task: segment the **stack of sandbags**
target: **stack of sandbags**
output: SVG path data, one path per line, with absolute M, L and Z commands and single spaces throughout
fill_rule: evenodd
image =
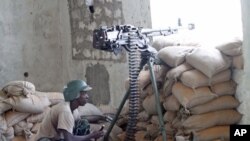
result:
M 158 73 L 155 71 L 156 75 L 156 79 L 160 96 L 160 103 L 162 107 L 164 117 L 163 117 L 168 140 L 185 140 L 210 141 L 218 139 L 225 140 L 229 139 L 229 125 L 238 123 L 243 116 L 235 109 L 241 104 L 234 95 L 236 90 L 237 86 L 233 78 L 235 68 L 243 68 L 243 63 L 233 63 L 234 57 L 239 58 L 241 53 L 234 53 L 226 50 L 234 50 L 238 51 L 241 44 L 240 41 L 236 40 L 239 44 L 231 40 L 227 43 L 212 47 L 202 46 L 170 46 L 160 49 L 157 56 L 166 64 L 159 66 L 163 68 L 168 68 L 166 71 Z M 137 118 L 138 120 L 137 127 L 138 133 L 143 134 L 139 140 L 162 140 L 161 132 L 159 126 L 158 114 L 156 108 L 155 97 L 150 79 L 150 75 L 145 75 L 142 78 L 139 74 L 138 83 L 147 85 L 139 85 L 141 99 L 141 103 L 142 108 Z M 122 113 L 117 123 L 121 127 L 123 127 L 123 132 L 120 136 L 125 134 L 125 126 L 128 120 L 126 117 L 128 116 L 128 107 L 123 107 L 127 111 Z M 233 49 L 229 47 L 222 47 L 218 49 L 219 46 L 230 44 L 230 41 L 235 45 L 237 49 Z M 145 71 L 143 69 L 140 74 Z M 148 80 L 142 82 L 140 80 Z M 126 88 L 128 88 L 128 84 L 126 84 Z
M 231 63 L 232 57 L 226 55 L 216 48 L 210 48 L 203 47 L 199 48 L 195 48 L 185 56 L 185 62 L 169 71 L 166 76 L 168 81 L 172 80 L 176 81 L 172 88 L 172 95 L 169 96 L 169 100 L 165 101 L 164 106 L 167 111 L 171 110 L 170 101 L 173 103 L 174 98 L 178 101 L 171 107 L 175 106 L 175 113 L 176 116 L 170 125 L 176 131 L 175 135 L 189 135 L 192 133 L 194 140 L 212 140 L 221 138 L 228 139 L 229 137 L 229 125 L 238 123 L 241 120 L 242 116 L 236 109 L 240 103 L 234 96 L 237 84 L 232 79 L 232 65 Z M 176 110 L 178 108 L 176 103 L 181 103 L 180 110 Z
M 0 109 L 1 122 L 5 124 L 1 124 L 0 133 L 1 138 L 3 138 L 7 141 L 12 140 L 16 136 L 28 138 L 33 134 L 37 132 L 40 123 L 44 117 L 47 112 L 49 111 L 50 107 L 58 103 L 59 102 L 64 100 L 62 93 L 56 92 L 52 92 L 48 93 L 36 91 L 35 86 L 31 82 L 23 81 L 11 81 L 5 85 L 2 89 L 0 93 Z

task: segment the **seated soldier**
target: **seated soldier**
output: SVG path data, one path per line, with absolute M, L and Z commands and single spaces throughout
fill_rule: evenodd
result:
M 89 97 L 87 92 L 92 89 L 91 87 L 87 85 L 85 81 L 81 80 L 74 80 L 69 82 L 63 92 L 65 100 L 65 102 L 62 102 L 52 107 L 50 111 L 43 120 L 41 124 L 40 128 L 37 133 L 32 140 L 37 141 L 88 141 L 92 139 L 96 139 L 101 137 L 105 134 L 104 133 L 103 131 L 95 131 L 91 133 L 90 132 L 90 125 L 89 125 L 87 120 L 83 119 L 81 119 L 77 121 L 73 114 L 74 110 L 78 108 L 80 106 L 84 106 L 87 102 Z

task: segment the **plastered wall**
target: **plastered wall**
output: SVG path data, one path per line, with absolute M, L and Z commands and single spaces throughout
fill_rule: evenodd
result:
M 7 82 L 15 80 L 25 80 L 23 73 L 28 72 L 29 76 L 26 80 L 35 84 L 37 90 L 44 91 L 62 91 L 63 87 L 69 80 L 76 79 L 85 79 L 94 89 L 92 92 L 93 101 L 97 104 L 109 104 L 114 106 L 118 106 L 125 92 L 124 82 L 128 75 L 128 65 L 125 55 L 122 59 L 109 53 L 102 53 L 91 49 L 91 30 L 99 26 L 107 24 L 131 24 L 135 26 L 151 27 L 149 0 L 101 0 L 95 3 L 96 5 L 95 21 L 91 24 L 88 23 L 89 19 L 84 0 L 2 0 L 0 6 L 0 84 L 1 88 Z M 95 58 L 89 56 L 92 50 L 94 53 Z M 72 11 L 72 6 L 70 2 L 74 2 L 74 11 Z M 88 31 L 87 33 L 82 32 L 85 26 Z M 98 11 L 99 8 L 107 12 Z
M 241 0 L 242 14 L 243 32 L 243 47 L 244 65 L 244 69 L 241 73 L 239 77 L 240 85 L 238 85 L 237 93 L 236 94 L 237 98 L 241 101 L 241 105 L 238 108 L 238 109 L 243 115 L 243 117 L 241 121 L 241 124 L 250 124 L 250 101 L 250 85 L 249 87 L 250 81 L 250 63 L 249 59 L 250 51 L 250 38 L 249 40 L 250 34 L 250 19 L 249 15 L 250 11 L 250 1 L 248 0 Z

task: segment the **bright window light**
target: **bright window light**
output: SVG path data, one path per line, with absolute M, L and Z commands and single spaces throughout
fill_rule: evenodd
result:
M 183 26 L 187 26 L 190 23 L 194 23 L 197 30 L 201 30 L 207 32 L 214 33 L 237 34 L 241 35 L 242 33 L 241 5 L 240 0 L 150 0 L 151 8 L 152 28 L 159 28 L 176 27 L 178 24 L 178 18 L 180 18 Z

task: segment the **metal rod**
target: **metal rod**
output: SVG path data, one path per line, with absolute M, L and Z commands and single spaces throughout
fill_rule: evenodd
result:
M 158 114 L 159 121 L 160 127 L 160 129 L 162 133 L 163 141 L 167 141 L 166 136 L 166 130 L 164 126 L 162 111 L 160 104 L 160 100 L 157 86 L 154 72 L 153 65 L 154 60 L 151 56 L 148 61 L 149 68 L 150 70 L 151 82 L 152 82 L 155 95 L 156 105 L 157 110 Z
M 122 110 L 124 105 L 130 94 L 130 89 L 128 89 L 121 102 L 119 106 L 118 111 L 117 111 L 115 116 L 112 121 L 105 135 L 104 134 L 104 139 L 102 140 L 107 141 L 108 141 L 110 132 L 112 131 L 113 127 L 115 124 Z

